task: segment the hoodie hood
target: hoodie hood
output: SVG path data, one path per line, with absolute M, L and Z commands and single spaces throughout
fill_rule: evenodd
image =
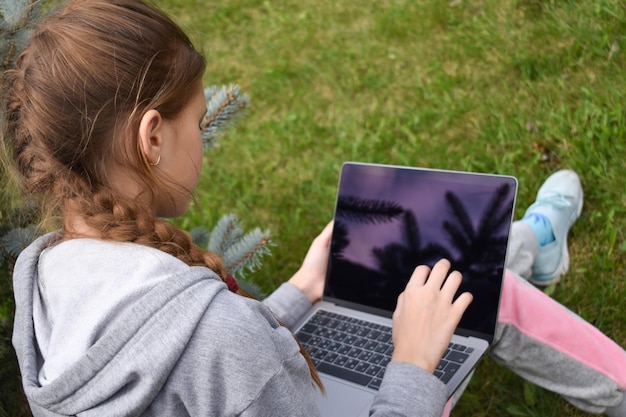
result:
M 134 244 L 120 244 L 89 239 L 79 239 L 75 244 L 83 245 L 80 251 L 73 251 L 74 259 L 68 258 L 69 281 L 93 283 L 88 281 L 92 275 L 100 279 L 108 277 L 122 286 L 130 284 L 132 297 L 122 296 L 127 290 L 99 295 L 109 301 L 95 303 L 99 293 L 77 299 L 68 293 L 68 299 L 77 304 L 76 311 L 87 311 L 86 306 L 93 305 L 101 314 L 96 316 L 94 325 L 100 330 L 92 334 L 88 344 L 75 360 L 44 385 L 40 383 L 41 371 L 50 352 L 42 353 L 37 339 L 34 312 L 42 305 L 42 311 L 51 315 L 49 305 L 62 304 L 63 299 L 50 303 L 42 294 L 40 279 L 42 251 L 46 249 L 51 236 L 47 235 L 36 241 L 22 252 L 16 263 L 13 276 L 16 307 L 13 341 L 22 374 L 23 386 L 34 416 L 68 416 L 137 415 L 146 409 L 161 389 L 185 348 L 197 325 L 211 301 L 221 291 L 228 291 L 226 286 L 209 268 L 188 266 L 177 259 L 160 251 Z M 156 260 L 149 257 L 133 255 L 132 250 L 138 247 L 143 251 L 155 251 Z M 66 315 L 52 319 L 52 327 L 72 318 Z M 84 313 L 73 318 L 77 324 L 86 317 Z M 138 286 L 143 277 L 147 282 Z

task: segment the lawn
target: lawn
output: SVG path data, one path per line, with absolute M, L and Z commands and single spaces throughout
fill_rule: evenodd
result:
M 515 217 L 521 216 L 545 178 L 556 169 L 569 168 L 579 171 L 585 190 L 585 207 L 570 235 L 571 269 L 562 282 L 550 290 L 551 295 L 620 343 L 626 347 L 626 161 L 626 112 L 623 101 L 626 84 L 626 4 L 616 0 L 281 0 L 164 0 L 156 2 L 183 26 L 209 60 L 204 85 L 238 83 L 252 100 L 248 113 L 220 138 L 218 147 L 208 152 L 193 208 L 174 223 L 189 229 L 198 226 L 212 227 L 222 215 L 234 212 L 248 230 L 257 227 L 272 230 L 272 256 L 264 259 L 262 268 L 245 276 L 269 292 L 295 272 L 312 239 L 332 217 L 339 167 L 348 160 L 515 175 L 520 181 Z M 553 394 L 525 382 L 489 359 L 482 363 L 453 416 L 587 416 Z
M 495 0 L 475 1 L 409 0 L 343 1 L 313 0 L 283 1 L 235 0 L 227 1 L 159 1 L 189 33 L 208 59 L 205 85 L 237 83 L 252 97 L 250 111 L 220 139 L 220 146 L 207 154 L 196 203 L 189 214 L 176 222 L 185 227 L 213 224 L 224 213 L 235 213 L 247 228 L 270 228 L 275 246 L 259 271 L 246 276 L 270 292 L 295 271 L 315 234 L 331 219 L 339 167 L 346 160 L 350 160 L 516 175 L 520 183 L 516 215 L 521 216 L 546 176 L 557 169 L 570 168 L 580 173 L 585 190 L 585 210 L 570 234 L 572 268 L 551 295 L 619 342 L 626 346 L 626 276 L 625 272 L 626 172 L 626 114 L 623 105 L 626 34 L 626 7 L 623 2 L 606 0 Z M 584 416 L 559 397 L 527 383 L 488 359 L 483 363 L 454 414 L 464 416 Z

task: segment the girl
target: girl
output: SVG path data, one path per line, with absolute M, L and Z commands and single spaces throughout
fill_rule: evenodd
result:
M 12 70 L 4 74 L 4 141 L 11 150 L 27 198 L 38 198 L 50 220 L 58 219 L 57 230 L 39 239 L 22 253 L 14 270 L 16 309 L 14 339 L 26 394 L 34 416 L 125 416 L 318 415 L 313 398 L 320 382 L 308 357 L 287 329 L 321 295 L 332 224 L 315 239 L 298 272 L 262 303 L 246 297 L 226 273 L 220 257 L 194 246 L 188 235 L 160 218 L 178 216 L 186 211 L 201 171 L 202 149 L 199 124 L 206 111 L 201 80 L 206 65 L 185 34 L 157 9 L 138 0 L 73 0 L 39 25 Z M 558 392 L 583 409 L 625 416 L 626 353 L 603 335 L 510 273 L 502 296 L 505 309 L 493 355 L 523 376 Z M 467 293 L 452 301 L 461 277 L 454 271 L 442 286 L 450 264 L 443 259 L 432 268 L 418 266 L 400 299 L 394 316 L 394 353 L 371 411 L 372 415 L 402 415 L 441 416 L 446 402 L 446 388 L 432 375 L 458 321 L 473 297 Z M 524 314 L 529 303 L 536 303 L 558 320 L 565 320 L 587 350 L 571 347 L 558 331 L 544 340 L 546 325 Z M 543 254 L 530 227 L 522 226 L 519 255 L 512 258 L 533 262 Z M 565 363 L 562 372 L 552 376 L 536 361 L 548 355 Z M 555 242 L 560 249 L 573 219 L 564 228 L 554 226 Z M 611 368 L 591 355 L 597 353 L 622 362 Z M 558 257 L 554 277 L 563 272 L 564 260 Z M 416 396 L 417 389 L 430 395 Z

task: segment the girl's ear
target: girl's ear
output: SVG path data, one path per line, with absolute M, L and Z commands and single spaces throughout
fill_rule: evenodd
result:
M 139 136 L 141 144 L 141 148 L 149 164 L 156 165 L 160 160 L 163 142 L 163 121 L 162 117 L 158 111 L 150 108 L 143 116 L 140 122 L 139 131 Z

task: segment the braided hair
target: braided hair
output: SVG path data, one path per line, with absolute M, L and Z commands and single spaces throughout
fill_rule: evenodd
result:
M 165 195 L 172 199 L 182 188 L 175 180 L 155 175 L 142 151 L 138 134 L 141 118 L 150 109 L 156 109 L 164 119 L 174 119 L 190 100 L 205 70 L 206 62 L 183 31 L 161 11 L 141 0 L 72 0 L 38 24 L 27 45 L 16 60 L 15 65 L 2 76 L 4 107 L 3 142 L 10 150 L 24 195 L 37 201 L 45 214 L 45 220 L 60 229 L 53 243 L 77 237 L 72 226 L 78 223 L 95 232 L 98 238 L 114 241 L 133 242 L 161 250 L 192 266 L 206 266 L 228 283 L 230 278 L 219 255 L 196 246 L 188 233 L 157 217 L 150 204 L 143 205 L 117 191 L 110 167 L 123 166 L 146 194 L 142 201 L 152 201 Z M 321 384 L 309 357 L 301 348 L 316 383 Z

